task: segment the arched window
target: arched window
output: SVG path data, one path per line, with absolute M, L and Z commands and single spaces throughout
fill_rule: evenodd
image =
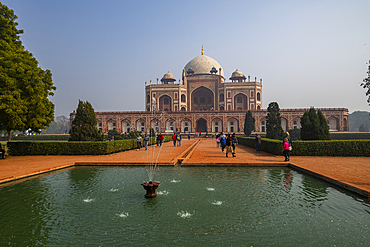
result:
M 219 99 L 220 97 L 220 102 L 223 102 L 224 100 L 224 95 L 225 94 L 221 93 Z
M 197 104 L 198 104 L 198 98 L 196 97 L 194 97 L 194 103 Z
M 257 92 L 257 100 L 260 101 L 260 94 L 261 93 Z
M 148 93 L 147 98 L 147 103 L 150 103 L 150 95 Z
M 182 94 L 181 97 L 181 102 L 186 102 L 186 98 L 185 94 Z

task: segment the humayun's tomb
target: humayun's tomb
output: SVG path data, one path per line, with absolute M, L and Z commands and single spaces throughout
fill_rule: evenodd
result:
M 149 133 L 151 127 L 158 133 L 172 133 L 177 130 L 182 133 L 209 132 L 244 132 L 244 121 L 246 113 L 249 109 L 255 119 L 255 132 L 264 133 L 266 129 L 266 122 L 267 110 L 262 108 L 262 79 L 247 77 L 239 70 L 234 71 L 227 82 L 222 67 L 217 61 L 205 55 L 202 50 L 201 55 L 196 57 L 187 63 L 182 71 L 182 78 L 177 81 L 170 72 L 163 75 L 162 79 L 157 78 L 156 82 L 145 82 L 145 111 L 96 112 L 98 127 L 104 134 L 111 130 L 116 130 L 121 133 L 128 133 L 133 130 L 137 130 Z M 348 131 L 348 108 L 320 108 L 327 121 L 330 131 Z M 283 131 L 300 127 L 300 120 L 307 109 L 280 109 Z M 75 113 L 70 113 L 71 123 L 75 116 Z

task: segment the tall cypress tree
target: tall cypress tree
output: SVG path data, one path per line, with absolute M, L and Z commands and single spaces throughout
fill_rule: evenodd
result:
M 88 101 L 84 102 L 80 100 L 77 108 L 76 115 L 72 122 L 72 127 L 70 131 L 70 136 L 69 141 L 102 141 L 104 138 L 104 133 L 103 135 L 99 129 L 98 131 L 97 124 L 97 119 L 94 110 L 92 106 Z
M 301 139 L 304 140 L 329 140 L 330 136 L 326 120 L 321 111 L 316 112 L 316 111 L 312 106 L 309 111 L 306 111 L 301 119 Z
M 328 126 L 327 121 L 325 117 L 321 111 L 319 110 L 318 109 L 317 113 L 320 123 L 320 139 L 318 140 L 330 140 L 330 135 Z
M 246 136 L 250 136 L 250 135 L 254 129 L 255 127 L 255 119 L 252 115 L 251 111 L 249 111 L 246 113 L 244 127 L 244 132 Z
M 277 102 L 271 102 L 268 107 L 268 112 L 266 120 L 266 138 L 274 139 L 278 139 L 282 137 L 284 134 L 284 132 L 281 125 L 281 121 L 280 110 L 279 106 Z

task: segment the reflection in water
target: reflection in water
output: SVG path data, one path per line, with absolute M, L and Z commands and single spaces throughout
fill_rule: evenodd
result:
M 102 246 L 149 245 L 202 246 L 207 245 L 226 246 L 291 246 L 314 245 L 331 246 L 335 245 L 352 246 L 367 243 L 367 236 L 370 231 L 369 201 L 348 192 L 336 189 L 321 181 L 287 168 L 206 167 L 163 167 L 155 174 L 162 185 L 157 197 L 149 200 L 144 197 L 140 183 L 148 177 L 144 167 L 78 167 L 72 169 L 16 184 L 0 188 L 0 230 L 0 246 L 78 246 L 85 245 Z M 142 238 L 150 234 L 151 238 Z

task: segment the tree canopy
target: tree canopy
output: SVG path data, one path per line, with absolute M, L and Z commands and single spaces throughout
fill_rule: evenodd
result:
M 266 119 L 266 138 L 275 139 L 283 138 L 284 132 L 281 125 L 281 121 L 280 110 L 279 106 L 277 102 L 271 102 L 268 107 L 268 113 Z
M 60 116 L 56 117 L 54 121 L 50 123 L 50 125 L 47 129 L 43 129 L 42 132 L 42 134 L 64 134 L 68 133 L 70 126 L 70 122 L 68 118 L 62 115 L 63 116 Z
M 51 91 L 56 89 L 52 81 L 52 74 L 50 70 L 44 70 L 39 67 L 38 62 L 33 56 L 33 54 L 27 51 L 23 46 L 19 36 L 24 31 L 16 29 L 18 24 L 15 20 L 18 18 L 10 8 L 0 3 L 0 98 L 0 128 L 4 130 L 8 133 L 8 142 L 11 137 L 10 132 L 16 130 L 23 131 L 29 129 L 38 133 L 50 125 L 54 118 L 54 104 L 47 98 L 55 94 Z
M 244 127 L 244 132 L 246 136 L 250 136 L 250 135 L 254 129 L 255 127 L 255 118 L 253 118 L 251 111 L 249 111 L 246 113 Z
M 304 140 L 330 140 L 330 135 L 328 126 L 326 120 L 324 116 L 320 110 L 316 113 L 316 110 L 312 107 L 311 106 L 310 110 L 305 112 L 301 119 L 301 139 Z
M 88 101 L 84 102 L 79 99 L 79 102 L 75 117 L 72 122 L 72 126 L 70 130 L 70 136 L 69 141 L 100 141 L 104 140 L 104 136 L 101 132 L 97 127 L 97 119 L 94 110 L 92 106 Z
M 369 64 L 367 73 L 368 75 L 368 77 L 364 78 L 362 83 L 359 85 L 361 86 L 365 89 L 367 89 L 366 93 L 364 94 L 367 96 L 368 96 L 367 102 L 368 102 L 370 106 L 370 61 L 369 59 Z

